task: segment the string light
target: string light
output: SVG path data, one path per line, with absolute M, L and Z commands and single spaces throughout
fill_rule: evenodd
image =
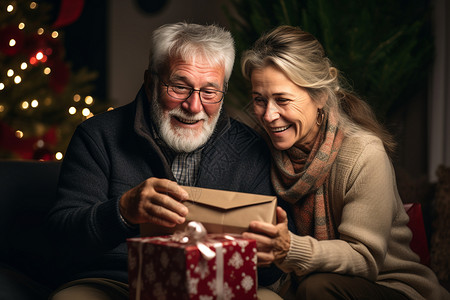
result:
M 43 148 L 45 143 L 44 142 L 42 139 L 40 139 L 36 142 L 36 146 L 39 148 Z
M 60 34 L 56 31 L 53 31 L 51 35 L 53 39 L 54 37 L 56 39 L 58 36 Z
M 36 108 L 39 104 L 38 100 L 34 99 L 33 101 L 32 99 L 31 106 L 34 108 Z
M 19 84 L 21 81 L 22 80 L 20 76 L 18 75 L 14 77 L 14 80 L 15 84 Z
M 81 100 L 81 96 L 79 94 L 75 94 L 73 97 L 74 102 L 79 102 Z
M 0 81 L 0 90 L 3 90 L 5 87 L 4 83 L 1 83 Z
M 13 39 L 12 38 L 9 42 L 9 46 L 12 47 L 14 47 L 16 45 L 16 41 Z
M 37 32 L 39 34 L 37 35 L 42 35 L 44 33 L 44 29 L 43 28 L 39 28 Z
M 12 5 L 8 5 L 7 8 L 7 12 L 10 13 L 14 10 L 14 6 Z
M 14 75 L 14 71 L 11 69 L 10 68 L 7 72 L 7 76 L 10 77 L 12 77 Z
M 48 67 L 47 66 L 44 70 L 44 74 L 47 75 L 51 73 L 51 69 Z
M 84 108 L 82 111 L 82 115 L 86 117 L 88 117 L 91 113 L 89 109 L 90 108 Z
M 19 22 L 18 28 L 21 30 L 25 28 L 25 23 L 21 22 L 20 24 Z
M 23 138 L 24 134 L 22 131 L 18 130 L 16 130 L 15 135 L 16 137 L 20 139 Z
M 23 107 L 21 108 L 25 110 L 29 108 L 29 105 L 28 101 L 23 101 L 21 107 Z
M 71 106 L 73 107 L 68 108 L 70 109 L 68 110 L 69 114 L 74 115 L 76 112 L 77 111 L 75 107 Z
M 93 97 L 89 96 L 88 95 L 85 99 L 85 103 L 88 105 L 91 105 L 94 101 Z
M 30 3 L 30 8 L 33 9 L 37 8 L 37 3 L 33 1 L 33 2 Z
M 22 62 L 21 67 L 22 71 L 23 70 L 27 69 L 28 66 L 26 62 Z
M 63 154 L 61 152 L 57 152 L 55 155 L 55 157 L 57 160 L 61 160 L 63 158 Z
M 2 105 L 0 105 L 0 113 L 4 112 L 5 107 Z

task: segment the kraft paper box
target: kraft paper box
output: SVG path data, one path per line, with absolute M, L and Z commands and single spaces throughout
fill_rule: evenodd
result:
M 182 231 L 186 226 L 189 221 L 194 221 L 201 222 L 209 233 L 231 233 L 240 234 L 248 229 L 249 223 L 254 220 L 259 221 L 264 221 L 269 223 L 276 224 L 276 211 L 277 201 L 276 196 L 270 196 L 212 189 L 186 186 L 182 186 L 189 194 L 189 200 L 182 203 L 188 207 L 189 212 L 186 218 L 186 222 L 173 228 L 168 228 L 151 224 L 141 224 L 140 228 L 142 237 L 172 234 L 176 231 Z
M 139 238 L 132 238 L 127 240 L 128 248 L 128 264 L 130 291 L 130 299 L 148 300 L 193 299 L 199 300 L 206 299 L 221 299 L 226 300 L 237 299 L 241 300 L 252 299 L 257 300 L 257 269 L 256 264 L 257 258 L 256 241 L 234 236 L 234 241 L 223 235 L 210 238 L 208 234 L 208 241 L 202 243 L 215 252 L 215 257 L 208 260 L 203 257 L 198 247 L 194 244 L 184 244 L 172 241 L 170 236 Z

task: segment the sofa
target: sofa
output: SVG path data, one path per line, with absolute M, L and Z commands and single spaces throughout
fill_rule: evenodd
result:
M 57 276 L 52 276 L 57 273 L 51 271 L 56 268 L 54 259 L 56 256 L 54 244 L 58 241 L 53 241 L 47 237 L 44 225 L 45 216 L 55 200 L 56 188 L 61 162 L 21 161 L 0 161 L 0 189 L 1 193 L 0 210 L 0 299 L 29 300 L 47 299 L 50 292 L 57 283 Z
M 50 238 L 46 235 L 45 224 L 45 216 L 55 200 L 57 182 L 61 163 L 57 162 L 25 161 L 14 161 L 0 160 L 0 189 L 1 193 L 0 204 L 0 300 L 6 299 L 23 300 L 34 299 L 32 300 L 47 299 L 50 293 L 58 284 L 58 265 L 55 259 L 58 255 L 54 248 L 58 241 Z M 417 204 L 409 224 L 413 231 L 413 238 L 418 252 L 425 263 L 429 261 L 428 245 L 425 227 L 429 228 L 431 225 L 423 226 L 422 213 Z M 406 206 L 409 210 L 411 205 L 406 205 Z M 449 284 L 444 284 L 447 288 Z

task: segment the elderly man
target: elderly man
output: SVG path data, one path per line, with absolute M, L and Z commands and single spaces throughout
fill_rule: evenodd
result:
M 216 26 L 177 23 L 160 27 L 153 34 L 149 66 L 144 77 L 144 83 L 135 100 L 129 104 L 89 119 L 80 125 L 75 132 L 63 162 L 58 190 L 58 201 L 49 216 L 49 225 L 59 242 L 63 273 L 60 283 L 67 282 L 54 294 L 53 299 L 128 299 L 127 252 L 125 239 L 139 235 L 139 223 L 150 223 L 170 227 L 183 223 L 188 212 L 182 201 L 187 199 L 187 193 L 178 185 L 185 185 L 260 194 L 273 194 L 269 176 L 270 158 L 264 142 L 250 128 L 228 117 L 221 108 L 234 61 L 234 43 L 230 33 Z M 258 277 L 260 284 L 267 285 L 275 281 L 279 273 L 262 269 Z

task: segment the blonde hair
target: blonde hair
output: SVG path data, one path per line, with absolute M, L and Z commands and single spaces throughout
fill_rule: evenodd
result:
M 395 150 L 395 142 L 392 137 L 377 120 L 370 106 L 354 94 L 345 88 L 341 83 L 343 81 L 337 69 L 333 67 L 322 46 L 314 36 L 296 27 L 284 25 L 278 27 L 259 38 L 251 49 L 243 53 L 241 61 L 242 74 L 249 81 L 253 70 L 271 66 L 275 67 L 285 74 L 295 84 L 306 89 L 312 100 L 322 104 L 325 113 L 334 112 L 340 127 L 347 136 L 365 130 L 377 136 L 381 139 L 388 154 L 392 155 Z

